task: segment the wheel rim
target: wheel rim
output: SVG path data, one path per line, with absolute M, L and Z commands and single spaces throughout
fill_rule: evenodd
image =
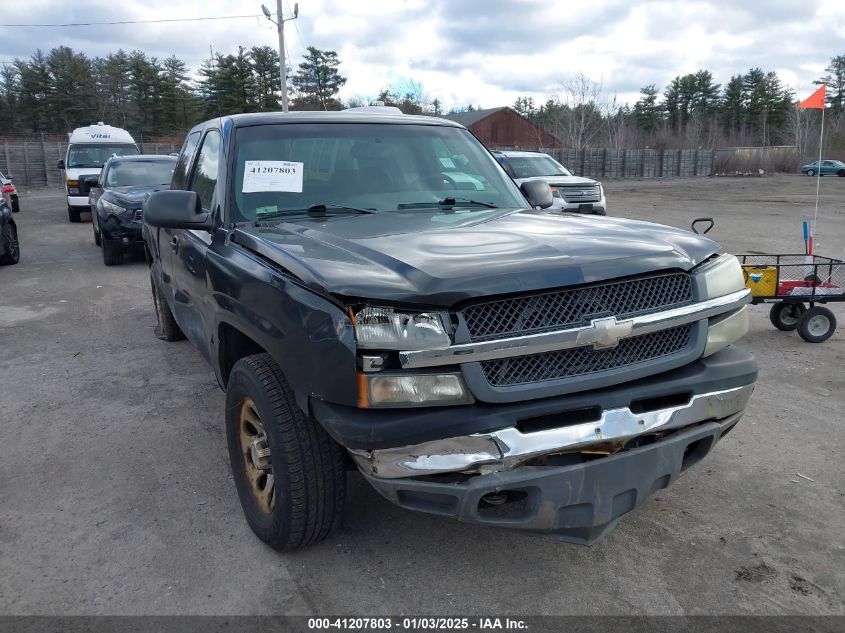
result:
M 791 326 L 797 324 L 800 319 L 801 313 L 800 309 L 797 306 L 793 305 L 791 306 L 785 306 L 782 308 L 779 316 L 783 324 Z
M 830 330 L 830 321 L 825 315 L 813 315 L 807 322 L 806 329 L 812 336 L 817 337 L 825 335 Z
M 276 497 L 274 477 L 271 458 L 271 453 L 264 426 L 257 411 L 254 401 L 247 397 L 241 403 L 238 418 L 238 434 L 245 473 L 251 493 L 256 504 L 261 511 L 269 514 L 275 507 Z

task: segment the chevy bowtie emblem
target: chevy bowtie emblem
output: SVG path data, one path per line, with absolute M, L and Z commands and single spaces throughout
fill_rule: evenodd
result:
M 588 345 L 592 344 L 594 349 L 605 349 L 612 348 L 618 345 L 620 339 L 630 335 L 633 328 L 633 320 L 617 321 L 616 317 L 608 317 L 593 320 L 589 326 L 585 328 L 578 334 L 577 343 L 583 345 Z

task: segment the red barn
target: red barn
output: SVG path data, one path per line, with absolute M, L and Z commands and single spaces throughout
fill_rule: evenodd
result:
M 561 141 L 509 107 L 501 107 L 448 114 L 443 117 L 465 126 L 486 146 L 491 149 L 498 148 L 558 148 L 562 146 Z

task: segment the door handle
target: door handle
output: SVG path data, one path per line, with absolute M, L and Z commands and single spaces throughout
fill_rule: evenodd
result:
M 179 237 L 175 236 L 171 239 L 170 244 L 171 248 L 174 252 L 174 253 L 178 252 L 179 244 L 178 238 Z

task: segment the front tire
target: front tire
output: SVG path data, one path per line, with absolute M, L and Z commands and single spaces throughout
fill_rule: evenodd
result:
M 11 198 L 11 207 L 12 213 L 19 213 L 20 211 L 20 204 L 19 199 L 16 195 Z
M 0 265 L 13 265 L 19 263 L 20 253 L 20 248 L 15 224 L 9 223 L 6 228 L 0 236 L 3 241 L 4 247 L 4 254 L 0 259 Z
M 832 311 L 824 307 L 816 306 L 806 311 L 802 317 L 798 326 L 798 332 L 802 339 L 811 343 L 820 343 L 831 337 L 836 328 L 836 319 Z
M 103 260 L 106 266 L 113 266 L 122 264 L 123 260 L 123 250 L 108 240 L 101 240 Z
M 780 302 L 773 305 L 770 311 L 770 320 L 775 327 L 782 331 L 793 331 L 798 328 L 800 320 L 806 309 L 803 304 L 795 303 Z
M 170 342 L 181 340 L 185 338 L 184 334 L 178 325 L 166 301 L 162 299 L 159 293 L 151 269 L 150 274 L 151 289 L 158 325 L 157 336 L 163 340 Z
M 68 218 L 69 222 L 73 223 L 77 223 L 81 222 L 81 218 L 79 209 L 68 204 Z
M 841 169 L 837 172 L 837 176 L 841 177 L 845 177 L 845 169 Z
M 340 523 L 345 497 L 345 452 L 315 420 L 301 410 L 277 363 L 267 353 L 242 358 L 234 365 L 228 380 L 226 394 L 226 432 L 232 471 L 241 505 L 249 526 L 260 539 L 275 549 L 282 551 L 298 550 L 321 541 Z
M 815 176 L 815 170 L 811 169 L 810 168 L 807 172 L 807 174 L 810 178 L 811 177 Z

